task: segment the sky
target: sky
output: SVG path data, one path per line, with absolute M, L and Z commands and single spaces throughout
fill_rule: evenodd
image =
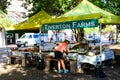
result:
M 24 14 L 27 13 L 27 10 L 25 9 L 21 6 L 23 2 L 19 0 L 12 0 L 10 1 L 11 3 L 10 7 L 9 5 L 7 9 L 8 11 L 8 17 L 12 20 L 14 24 L 16 24 L 25 20 L 23 17 Z
M 12 11 L 25 12 L 26 12 L 28 11 L 21 6 L 23 2 L 18 0 L 11 0 L 11 2 L 10 0 L 11 4 L 7 9 L 7 10 Z

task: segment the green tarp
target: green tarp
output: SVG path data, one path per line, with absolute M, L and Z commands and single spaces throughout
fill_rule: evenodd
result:
M 84 20 L 98 18 L 98 23 L 105 24 L 120 24 L 120 16 L 115 16 L 115 15 L 108 12 L 96 6 L 90 2 L 86 0 L 83 0 L 82 2 L 77 5 L 79 6 L 77 6 L 68 12 L 63 15 L 58 17 L 59 18 L 51 19 L 43 20 L 42 22 L 43 24 L 52 23 L 56 23 L 59 22 L 57 23 L 62 22 L 70 21 L 79 20 Z
M 76 16 L 89 15 L 89 14 L 100 13 L 101 17 L 99 20 L 99 23 L 106 24 L 120 24 L 120 16 L 115 16 L 115 15 L 108 12 L 96 6 L 90 2 L 86 0 L 84 0 L 79 4 L 77 5 L 79 6 L 77 6 L 70 11 L 59 17 L 63 17 Z
M 25 32 L 30 31 L 32 31 L 39 30 L 39 29 L 41 26 L 41 20 L 46 19 L 53 18 L 44 11 L 42 9 L 41 11 L 34 15 L 28 19 L 24 21 L 14 25 L 13 26 L 14 29 L 12 30 L 16 32 L 17 31 L 18 33 L 19 29 L 21 31 L 27 31 Z

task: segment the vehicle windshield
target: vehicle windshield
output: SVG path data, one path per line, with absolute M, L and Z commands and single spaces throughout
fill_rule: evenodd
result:
M 26 35 L 23 35 L 19 38 L 26 38 Z

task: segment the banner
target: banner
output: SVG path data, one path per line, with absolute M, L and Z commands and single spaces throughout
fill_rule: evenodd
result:
M 55 23 L 43 24 L 42 26 L 42 30 L 57 30 L 68 29 L 72 29 L 85 28 L 89 28 L 98 27 L 98 19 L 88 19 L 86 20 L 79 20 L 73 21 L 63 22 Z

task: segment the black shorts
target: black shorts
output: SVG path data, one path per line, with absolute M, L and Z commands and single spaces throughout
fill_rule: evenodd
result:
M 59 51 L 55 51 L 55 59 L 65 59 L 63 57 L 63 53 Z

